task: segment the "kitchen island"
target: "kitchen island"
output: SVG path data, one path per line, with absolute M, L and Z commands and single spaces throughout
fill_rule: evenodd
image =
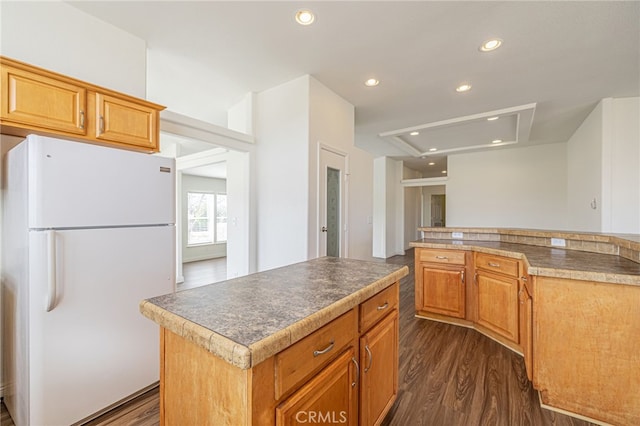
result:
M 514 229 L 464 228 L 421 228 L 424 238 L 410 243 L 415 249 L 415 296 L 416 316 L 473 328 L 518 353 L 523 354 L 528 377 L 539 391 L 542 405 L 572 415 L 606 423 L 626 425 L 640 424 L 640 288 L 640 236 Z
M 140 312 L 161 326 L 160 424 L 270 425 L 289 424 L 321 418 L 339 421 L 344 424 L 372 424 L 382 419 L 394 402 L 397 392 L 398 321 L 397 316 L 399 280 L 408 274 L 407 266 L 325 257 L 206 286 L 141 301 Z

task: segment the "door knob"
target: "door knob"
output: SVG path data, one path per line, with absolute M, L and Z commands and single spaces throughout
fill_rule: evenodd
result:
M 327 232 L 327 227 L 325 226 L 324 225 L 321 229 L 322 232 Z

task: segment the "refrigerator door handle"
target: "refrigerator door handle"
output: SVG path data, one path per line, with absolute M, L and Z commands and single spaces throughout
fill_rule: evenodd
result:
M 47 240 L 47 291 L 46 312 L 49 312 L 54 309 L 56 296 L 56 275 L 57 277 L 56 268 L 57 264 L 56 259 L 56 232 L 53 230 L 46 230 Z

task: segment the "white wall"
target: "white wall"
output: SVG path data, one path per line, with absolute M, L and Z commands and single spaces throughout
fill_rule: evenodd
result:
M 309 162 L 309 76 L 304 76 L 257 94 L 256 99 L 256 171 L 257 267 L 260 271 L 306 260 L 308 248 Z
M 2 223 L 2 217 L 4 193 L 5 186 L 4 177 L 4 170 L 3 170 L 5 155 L 9 150 L 24 139 L 6 135 L 0 135 L 0 224 Z M 3 339 L 0 338 L 0 396 L 4 395 L 5 389 L 3 366 L 3 349 L 2 345 Z M 2 294 L 4 293 L 3 287 L 0 282 L 0 335 L 3 328 L 2 322 L 4 317 L 3 315 L 4 303 Z M 2 276 L 2 246 L 0 243 L 0 276 Z M 3 235 L 2 228 L 0 225 L 0 241 L 2 240 Z
M 605 106 L 604 111 L 607 122 L 604 129 L 603 140 L 603 189 L 602 232 L 640 234 L 640 97 L 603 100 Z
M 448 160 L 447 203 L 446 220 L 448 226 L 481 227 L 505 227 L 551 229 L 567 229 L 566 188 L 566 143 L 560 143 L 520 148 L 502 149 L 455 155 L 450 156 Z
M 600 101 L 567 142 L 567 213 L 569 218 L 568 229 L 578 231 L 601 231 L 602 212 L 601 208 L 602 202 L 602 143 L 603 121 L 603 105 Z M 595 199 L 596 209 L 591 207 Z
M 401 183 L 403 172 L 402 162 L 386 157 L 379 157 L 374 159 L 373 234 L 372 256 L 379 258 L 387 258 L 395 255 L 404 254 L 404 191 Z
M 598 103 L 593 110 L 568 141 L 567 181 L 568 199 L 569 230 L 621 233 L 640 233 L 640 97 L 615 99 L 607 98 Z M 591 204 L 594 198 L 596 202 L 594 210 Z
M 227 253 L 227 243 L 212 244 L 193 246 L 189 247 L 187 243 L 188 239 L 188 214 L 187 193 L 191 191 L 201 192 L 226 194 L 226 180 L 191 175 L 183 173 L 181 181 L 181 188 L 180 192 L 182 199 L 182 248 L 183 262 L 189 262 L 210 259 L 214 258 L 225 257 Z
M 346 221 L 348 228 L 346 237 L 348 250 L 345 257 L 363 259 L 371 259 L 372 224 L 369 219 L 372 214 L 372 156 L 354 145 L 355 107 L 312 77 L 309 81 L 310 86 L 309 97 L 309 140 L 310 144 L 309 155 L 309 228 L 308 251 L 310 259 L 318 256 L 318 241 L 320 225 L 318 211 L 319 143 L 346 154 L 349 165 L 347 204 L 346 208 L 347 214 Z
M 227 278 L 233 278 L 246 275 L 253 271 L 252 266 L 255 260 L 255 238 L 252 238 L 253 232 L 249 224 L 255 223 L 251 213 L 253 206 L 250 195 L 251 167 L 251 154 L 247 152 L 229 151 L 227 158 L 227 185 L 228 217 L 227 232 L 228 236 L 227 251 Z
M 145 41 L 85 13 L 63 2 L 57 1 L 20 2 L 2 1 L 0 5 L 0 54 L 18 60 L 91 83 L 145 99 L 146 89 L 146 45 Z

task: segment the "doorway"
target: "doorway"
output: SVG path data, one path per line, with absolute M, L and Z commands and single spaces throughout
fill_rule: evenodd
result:
M 320 146 L 319 187 L 319 192 L 318 214 L 320 227 L 318 241 L 318 256 L 347 257 L 346 231 L 347 227 L 346 220 L 346 212 L 347 174 L 347 155 L 341 152 L 325 146 Z

